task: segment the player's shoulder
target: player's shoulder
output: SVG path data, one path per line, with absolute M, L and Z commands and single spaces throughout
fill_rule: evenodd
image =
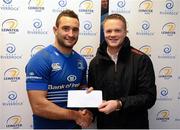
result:
M 73 50 L 72 54 L 77 58 L 85 60 L 85 58 L 79 53 Z
M 30 58 L 29 62 L 36 62 L 34 63 L 41 62 L 47 60 L 49 60 L 51 56 L 51 50 L 49 46 L 47 47 L 46 47 L 37 52 L 37 53 Z
M 131 47 L 131 52 L 137 55 L 145 55 L 143 52 L 133 47 Z

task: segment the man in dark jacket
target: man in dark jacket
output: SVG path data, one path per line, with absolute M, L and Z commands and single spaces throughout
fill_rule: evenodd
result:
M 156 93 L 155 76 L 153 67 L 152 63 L 150 59 L 147 55 L 136 49 L 130 46 L 130 41 L 126 35 L 127 33 L 126 21 L 124 17 L 118 14 L 111 14 L 105 18 L 103 24 L 105 40 L 100 46 L 97 51 L 96 57 L 90 62 L 89 70 L 88 75 L 89 86 L 93 86 L 95 90 L 102 90 L 103 94 L 103 98 L 104 102 L 99 106 L 98 111 L 96 111 L 97 119 L 97 128 L 104 128 L 135 129 L 149 129 L 148 113 L 148 109 L 152 107 L 155 103 L 156 99 Z

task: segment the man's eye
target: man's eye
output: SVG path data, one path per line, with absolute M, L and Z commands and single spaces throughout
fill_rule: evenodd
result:
M 77 28 L 73 28 L 73 32 L 78 32 L 80 30 Z
M 69 27 L 63 27 L 62 29 L 65 31 L 69 31 Z
M 107 30 L 106 33 L 111 33 L 112 31 L 111 30 Z
M 120 29 L 116 30 L 115 31 L 115 32 L 120 33 L 122 33 L 124 31 Z
M 115 30 L 115 32 L 116 32 L 118 33 L 123 31 L 119 30 Z

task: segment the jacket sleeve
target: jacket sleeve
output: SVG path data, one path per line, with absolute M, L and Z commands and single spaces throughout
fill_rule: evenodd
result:
M 135 111 L 140 110 L 144 109 L 143 110 L 151 108 L 155 103 L 156 99 L 156 93 L 155 76 L 152 62 L 150 59 L 147 55 L 142 55 L 140 59 L 138 60 L 136 76 L 137 77 L 133 77 L 137 80 L 136 83 L 136 91 L 134 95 L 129 95 L 120 99 L 121 100 L 123 105 L 122 110 Z
M 90 62 L 88 72 L 88 85 L 89 87 L 93 87 L 95 90 L 94 86 L 95 88 L 95 69 L 94 71 L 95 67 L 95 60 L 94 59 Z
M 93 87 L 94 89 L 95 90 L 96 90 L 95 85 L 96 74 L 94 73 L 96 72 L 95 69 L 95 63 L 96 65 L 95 60 L 94 58 L 90 63 L 89 65 L 88 74 L 88 87 Z M 98 109 L 96 108 L 92 108 L 87 110 L 90 110 L 93 114 L 93 119 L 94 121 L 96 114 L 97 116 Z

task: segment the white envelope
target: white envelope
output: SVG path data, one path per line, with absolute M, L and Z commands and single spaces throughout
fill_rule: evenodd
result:
M 80 108 L 97 108 L 102 102 L 102 91 L 98 90 L 93 90 L 92 92 L 88 93 L 85 92 L 88 90 L 69 90 L 68 93 L 68 98 L 67 107 Z

